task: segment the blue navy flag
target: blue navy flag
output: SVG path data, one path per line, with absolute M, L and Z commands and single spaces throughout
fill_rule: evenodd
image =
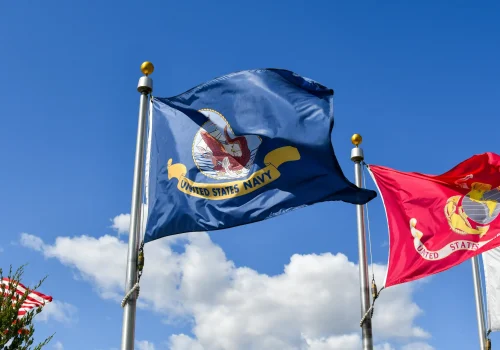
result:
M 174 97 L 166 98 L 153 98 L 148 190 L 148 214 L 145 243 L 166 236 L 187 232 L 218 230 L 256 222 L 282 214 L 294 209 L 320 202 L 338 200 L 354 204 L 364 204 L 377 196 L 375 191 L 358 188 L 345 177 L 337 161 L 331 142 L 333 123 L 333 91 L 318 83 L 289 71 L 274 69 L 260 69 L 237 72 L 215 79 Z

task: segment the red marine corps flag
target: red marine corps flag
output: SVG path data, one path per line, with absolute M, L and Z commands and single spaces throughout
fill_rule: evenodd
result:
M 385 287 L 415 280 L 446 270 L 470 258 L 500 245 L 500 184 L 500 156 L 493 153 L 484 153 L 467 159 L 442 175 L 428 175 L 412 172 L 403 172 L 380 166 L 370 165 L 369 169 L 380 191 L 387 215 L 389 235 L 389 259 Z

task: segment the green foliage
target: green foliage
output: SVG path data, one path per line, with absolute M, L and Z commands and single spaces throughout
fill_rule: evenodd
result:
M 8 278 L 11 282 L 7 289 L 3 283 L 0 288 L 0 349 L 5 350 L 39 350 L 50 342 L 53 336 L 49 337 L 37 345 L 32 348 L 34 341 L 33 337 L 35 331 L 33 323 L 34 316 L 41 312 L 42 308 L 33 309 L 29 312 L 20 320 L 17 319 L 18 311 L 30 292 L 39 288 L 42 284 L 46 277 L 41 280 L 32 288 L 23 283 L 28 288 L 22 297 L 15 293 L 17 287 L 24 272 L 24 266 L 19 267 L 16 272 L 12 273 L 12 265 L 9 270 Z M 0 267 L 0 280 L 4 278 L 2 269 Z M 11 299 L 15 296 L 15 302 Z

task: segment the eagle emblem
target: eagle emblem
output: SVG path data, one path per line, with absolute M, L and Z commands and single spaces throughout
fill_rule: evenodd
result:
M 210 119 L 205 122 L 196 134 L 194 138 L 192 151 L 195 164 L 202 173 L 207 176 L 219 180 L 244 178 L 250 173 L 258 148 L 261 144 L 261 140 L 258 136 L 252 135 L 235 135 L 225 117 L 216 111 L 208 109 L 203 109 L 199 111 Z

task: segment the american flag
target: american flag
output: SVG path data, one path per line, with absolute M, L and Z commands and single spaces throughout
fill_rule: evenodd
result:
M 18 318 L 22 318 L 27 312 L 34 308 L 43 307 L 47 303 L 52 301 L 52 297 L 30 289 L 30 292 L 25 300 L 19 309 L 18 314 Z M 15 303 L 16 301 L 16 295 L 23 296 L 27 288 L 22 284 L 18 282 L 17 289 L 13 295 L 12 302 Z M 15 281 L 12 281 L 7 278 L 2 278 L 1 284 L 5 286 L 5 296 L 9 296 L 9 285 L 15 283 Z

